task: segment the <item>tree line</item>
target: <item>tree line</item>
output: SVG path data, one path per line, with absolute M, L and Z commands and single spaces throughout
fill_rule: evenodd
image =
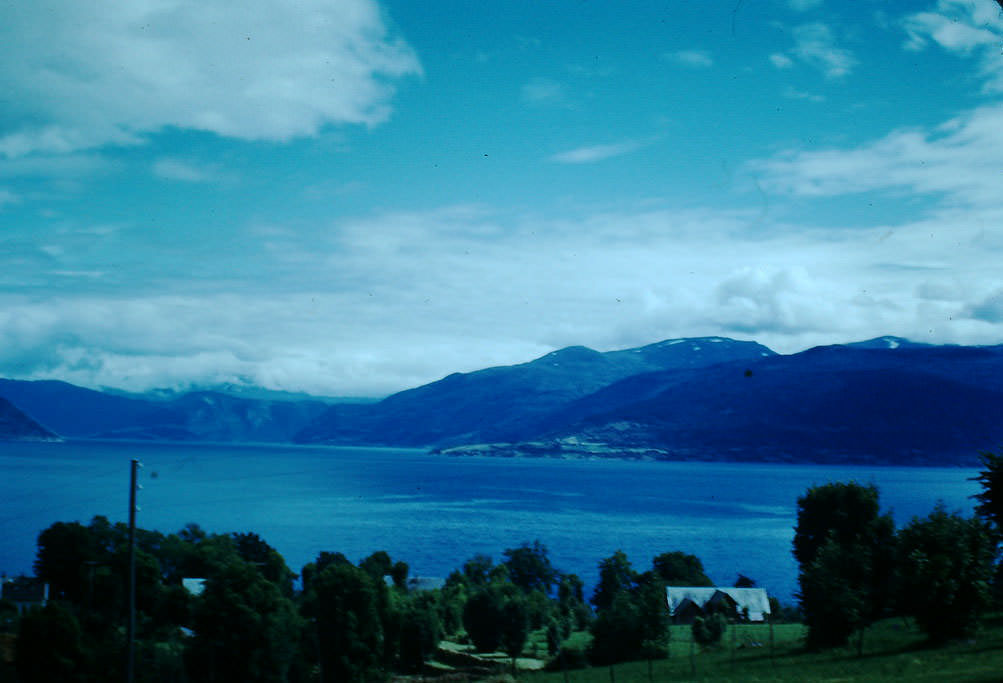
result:
M 878 488 L 854 483 L 835 483 L 812 487 L 797 500 L 797 521 L 792 551 L 799 565 L 799 603 L 806 629 L 806 643 L 811 649 L 847 645 L 853 637 L 861 649 L 867 628 L 877 620 L 891 616 L 911 616 L 934 644 L 973 635 L 988 608 L 1003 605 L 1003 563 L 999 562 L 1003 528 L 1003 455 L 983 452 L 981 459 L 983 469 L 975 479 L 981 485 L 974 516 L 967 517 L 938 503 L 926 517 L 916 517 L 898 531 L 889 512 L 881 512 Z
M 339 552 L 322 552 L 295 575 L 275 549 L 253 532 L 210 534 L 193 523 L 172 535 L 143 529 L 136 531 L 137 681 L 210 683 L 215 681 L 310 682 L 384 680 L 392 675 L 420 673 L 443 639 L 469 643 L 480 652 L 503 651 L 513 658 L 525 651 L 530 632 L 544 633 L 541 656 L 556 668 L 666 657 L 670 635 L 665 586 L 713 586 L 698 557 L 675 550 L 655 556 L 648 567 L 638 571 L 621 550 L 598 562 L 598 582 L 588 598 L 581 578 L 553 567 L 546 547 L 538 541 L 504 550 L 500 562 L 481 554 L 469 559 L 434 590 L 412 589 L 409 566 L 380 550 L 355 563 Z M 881 511 L 878 488 L 849 482 L 811 487 L 798 499 L 793 551 L 799 566 L 798 617 L 804 620 L 808 648 L 861 645 L 868 625 L 892 615 L 912 616 L 934 642 L 972 634 L 984 612 L 1003 596 L 1003 573 L 997 560 L 1003 525 L 1003 456 L 984 454 L 976 516 L 968 518 L 939 506 L 897 531 L 889 513 Z M 50 586 L 50 604 L 19 616 L 12 605 L 0 603 L 0 631 L 16 638 L 13 673 L 19 681 L 105 681 L 123 678 L 127 598 L 128 528 L 98 515 L 87 524 L 58 521 L 39 533 L 34 574 Z M 710 614 L 692 624 L 693 640 L 711 646 L 727 628 L 722 615 Z M 200 594 L 183 587 L 182 578 L 204 578 Z M 588 631 L 588 646 L 569 645 L 570 634 Z M 742 575 L 736 585 L 754 585 Z
M 711 585 L 698 558 L 675 550 L 655 557 L 649 570 L 637 572 L 621 551 L 599 562 L 599 583 L 588 599 L 581 578 L 553 567 L 546 546 L 536 541 L 503 551 L 500 563 L 483 554 L 470 558 L 435 590 L 416 590 L 409 587 L 409 566 L 380 550 L 354 563 L 339 552 L 323 552 L 299 571 L 300 585 L 280 554 L 255 532 L 211 534 L 192 523 L 175 534 L 136 530 L 136 680 L 164 682 L 268 681 L 310 682 L 380 680 L 397 673 L 419 673 L 444 638 L 470 643 L 479 652 L 504 651 L 514 658 L 524 650 L 530 631 L 545 633 L 545 650 L 536 654 L 569 667 L 664 655 L 669 633 L 665 585 Z M 0 632 L 16 633 L 15 671 L 19 681 L 105 681 L 123 678 L 127 600 L 128 527 L 98 515 L 88 523 L 56 522 L 38 534 L 35 577 L 51 586 L 48 606 L 19 615 L 12 604 L 0 604 Z M 587 649 L 565 647 L 570 634 L 582 631 L 592 632 L 591 645 Z M 182 584 L 184 577 L 205 579 L 197 595 Z

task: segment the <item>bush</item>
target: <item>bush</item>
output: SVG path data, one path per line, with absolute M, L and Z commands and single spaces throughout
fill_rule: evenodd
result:
M 560 671 L 564 669 L 570 670 L 586 668 L 589 664 L 587 653 L 584 647 L 577 645 L 566 645 L 560 649 L 557 655 L 548 661 L 545 667 L 546 671 Z
M 703 647 L 709 647 L 717 645 L 721 640 L 727 628 L 727 622 L 725 618 L 722 614 L 717 613 L 702 617 L 697 616 L 692 625 L 692 630 L 693 640 Z

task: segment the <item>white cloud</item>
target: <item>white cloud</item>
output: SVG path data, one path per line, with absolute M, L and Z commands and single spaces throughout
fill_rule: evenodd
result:
M 999 161 L 1003 156 L 1003 105 L 996 104 L 974 109 L 931 130 L 907 129 L 895 131 L 876 141 L 853 149 L 833 149 L 813 151 L 791 150 L 769 159 L 753 163 L 750 168 L 760 174 L 759 181 L 772 191 L 805 196 L 831 196 L 880 190 L 942 195 L 955 203 L 974 206 L 999 206 L 1001 202 Z
M 163 158 L 155 161 L 152 167 L 152 172 L 159 177 L 170 180 L 201 183 L 219 180 L 219 174 L 216 169 L 200 164 L 176 158 Z
M 935 11 L 915 13 L 905 19 L 903 24 L 908 36 L 905 48 L 915 50 L 925 49 L 931 41 L 946 50 L 966 56 L 974 55 L 978 57 L 980 66 L 980 77 L 984 80 L 986 92 L 1003 92 L 1003 63 L 1000 59 L 999 47 L 1003 39 L 1003 17 L 997 5 L 987 0 L 938 0 Z
M 558 82 L 547 78 L 537 77 L 524 84 L 521 89 L 521 96 L 523 101 L 533 104 L 555 104 L 562 103 L 566 98 L 564 86 Z
M 814 93 L 799 90 L 789 86 L 783 90 L 783 96 L 789 99 L 796 99 L 805 100 L 818 103 L 825 101 L 825 97 Z
M 708 68 L 714 65 L 714 61 L 710 52 L 706 50 L 683 50 L 675 52 L 667 53 L 663 56 L 669 60 L 687 67 L 694 68 Z
M 580 147 L 555 154 L 550 157 L 551 161 L 567 164 L 578 164 L 591 163 L 613 157 L 625 155 L 640 148 L 641 144 L 635 141 L 626 141 L 620 143 Z
M 970 316 L 978 320 L 982 320 L 991 323 L 1003 323 L 1003 287 L 994 291 L 983 300 L 968 307 L 967 311 Z
M 788 69 L 793 67 L 793 59 L 782 53 L 774 53 L 769 56 L 769 59 L 773 66 L 779 69 Z
M 382 394 L 434 380 L 450 372 L 524 361 L 564 345 L 585 344 L 600 349 L 634 346 L 669 337 L 709 334 L 754 338 L 785 352 L 813 345 L 892 334 L 937 341 L 987 342 L 1003 333 L 1003 323 L 989 321 L 980 307 L 1003 285 L 998 266 L 1003 247 L 981 232 L 1003 219 L 1003 212 L 960 210 L 904 225 L 840 230 L 774 222 L 757 211 L 634 209 L 561 218 L 508 214 L 481 206 L 459 205 L 428 211 L 382 213 L 305 229 L 276 226 L 232 238 L 235 244 L 259 244 L 261 249 L 213 264 L 212 280 L 192 280 L 191 263 L 182 257 L 172 266 L 161 263 L 145 289 L 113 287 L 131 262 L 143 269 L 143 250 L 121 264 L 123 233 L 77 248 L 60 232 L 35 242 L 63 250 L 23 266 L 51 287 L 54 274 L 71 281 L 61 296 L 36 297 L 31 290 L 6 287 L 0 299 L 0 376 L 58 377 L 91 386 L 122 386 L 133 389 L 246 379 L 275 388 L 333 394 Z M 20 247 L 4 244 L 12 264 Z M 915 286 L 920 271 L 926 287 Z
M 849 50 L 837 46 L 831 30 L 828 26 L 819 22 L 814 22 L 795 27 L 792 32 L 795 39 L 795 46 L 791 49 L 790 54 L 800 61 L 822 72 L 827 78 L 834 79 L 848 75 L 857 64 L 857 60 Z
M 81 3 L 70 0 L 44 0 L 26 5 L 4 5 L 0 12 L 0 37 L 7 53 L 19 58 L 0 61 L 0 90 L 6 94 L 6 130 L 0 131 L 0 155 L 15 157 L 35 152 L 62 154 L 109 144 L 137 144 L 146 135 L 171 126 L 249 140 L 281 140 L 316 134 L 325 124 L 377 124 L 387 118 L 394 80 L 421 72 L 417 58 L 407 44 L 389 35 L 378 7 L 372 0 L 313 0 L 292 4 L 276 0 L 258 0 L 241 4 L 199 3 L 194 0 L 138 0 L 125 5 L 109 0 Z

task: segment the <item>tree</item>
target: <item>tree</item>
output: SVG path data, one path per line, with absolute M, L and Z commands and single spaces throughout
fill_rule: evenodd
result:
M 284 596 L 292 596 L 292 585 L 295 575 L 287 566 L 281 555 L 258 535 L 252 532 L 246 533 L 233 533 L 233 538 L 236 551 L 243 560 L 257 567 L 264 577 L 280 588 Z
M 395 587 L 400 590 L 406 590 L 407 586 L 409 571 L 409 566 L 406 562 L 400 561 L 396 561 L 389 570 Z
M 64 599 L 75 604 L 82 604 L 87 594 L 85 562 L 97 561 L 97 553 L 89 529 L 78 522 L 56 522 L 41 532 L 37 540 L 37 552 L 34 567 L 35 576 L 49 583 L 52 597 Z
M 974 496 L 978 502 L 975 511 L 977 515 L 993 525 L 998 535 L 1003 535 L 1003 454 L 998 454 L 986 451 L 979 454 L 980 459 L 983 469 L 974 480 L 979 482 L 982 491 Z
M 667 585 L 680 586 L 714 586 L 713 582 L 706 576 L 701 560 L 697 557 L 680 551 L 672 551 L 657 556 L 652 560 L 654 574 Z
M 628 591 L 620 591 L 613 598 L 610 604 L 601 611 L 591 627 L 593 639 L 589 649 L 589 660 L 596 665 L 604 665 L 633 660 L 640 658 L 642 653 L 642 645 L 645 640 L 640 609 L 636 600 Z
M 359 567 L 365 571 L 376 581 L 383 581 L 383 577 L 390 574 L 393 564 L 392 560 L 387 552 L 381 550 L 373 553 L 364 559 L 359 563 Z
M 507 567 L 511 581 L 526 593 L 536 590 L 549 594 L 558 574 L 549 561 L 547 548 L 537 539 L 533 544 L 523 543 L 520 547 L 513 549 L 506 549 L 502 554 L 507 558 L 503 564 Z
M 478 554 L 463 564 L 463 576 L 469 586 L 473 587 L 484 586 L 490 581 L 490 576 L 493 566 L 493 562 L 490 556 Z
M 477 590 L 467 601 L 463 610 L 463 621 L 464 627 L 477 650 L 483 652 L 491 652 L 497 650 L 501 643 L 502 636 L 500 627 L 503 617 L 502 612 L 506 598 L 498 586 L 491 586 Z
M 617 551 L 614 555 L 601 561 L 599 567 L 600 579 L 592 600 L 598 611 L 598 616 L 590 627 L 593 638 L 589 657 L 596 664 L 608 664 L 646 657 L 651 658 L 664 656 L 669 635 L 664 583 L 655 571 L 646 572 L 640 576 L 636 575 L 623 551 Z
M 581 579 L 575 574 L 566 574 L 561 576 L 558 586 L 558 608 L 561 614 L 565 628 L 565 638 L 572 629 L 578 630 L 586 628 L 591 621 L 592 613 L 584 599 L 584 585 Z
M 804 621 L 808 627 L 807 644 L 811 648 L 845 645 L 852 633 L 866 627 L 870 622 L 869 590 L 870 558 L 866 548 L 858 545 L 841 545 L 830 539 L 819 550 L 810 564 L 803 568 L 799 577 L 800 589 L 800 600 L 805 616 Z
M 529 635 L 529 620 L 526 602 L 524 597 L 519 595 L 513 595 L 503 603 L 501 614 L 500 643 L 503 649 L 514 661 L 522 651 Z
M 312 584 L 312 580 L 329 566 L 336 564 L 347 565 L 352 565 L 346 556 L 339 552 L 321 551 L 315 561 L 309 563 L 302 568 L 301 572 L 304 594 L 308 593 Z
M 864 628 L 884 613 L 893 599 L 894 543 L 894 524 L 889 514 L 880 515 L 878 490 L 874 485 L 864 486 L 852 483 L 835 483 L 812 487 L 797 500 L 798 512 L 792 551 L 799 564 L 799 599 L 807 630 L 807 642 L 810 647 L 844 646 L 854 631 Z
M 901 562 L 899 603 L 902 611 L 915 617 L 917 623 L 933 641 L 939 642 L 971 633 L 989 602 L 989 583 L 993 570 L 994 544 L 985 523 L 977 519 L 965 519 L 956 513 L 948 514 L 941 502 L 926 519 L 915 519 L 899 533 L 899 547 Z
M 229 680 L 275 682 L 286 680 L 300 634 L 301 622 L 291 601 L 282 595 L 279 588 L 263 576 L 256 567 L 239 560 L 225 566 L 207 580 L 203 592 L 194 602 L 192 626 L 195 634 L 191 641 L 187 654 L 188 671 L 195 681 L 220 681 Z
M 636 580 L 636 575 L 625 553 L 621 550 L 617 550 L 613 555 L 600 561 L 599 566 L 599 580 L 594 591 L 591 601 L 596 610 L 600 612 L 611 607 L 617 595 L 622 592 L 632 590 Z
M 315 633 L 323 681 L 345 681 L 366 680 L 381 677 L 384 651 L 384 631 L 378 608 L 378 587 L 366 571 L 347 563 L 333 562 L 312 579 L 309 593 L 304 600 L 304 613 L 312 622 L 311 626 Z
M 67 608 L 55 603 L 49 603 L 43 608 L 26 613 L 20 620 L 19 633 L 16 643 L 15 661 L 17 673 L 23 683 L 48 683 L 54 681 L 79 681 L 84 652 L 81 643 L 81 629 L 75 617 Z
M 405 672 L 416 673 L 422 670 L 427 659 L 435 650 L 441 637 L 441 627 L 435 601 L 429 598 L 427 593 L 410 599 L 402 614 L 399 638 L 399 654 L 401 667 Z

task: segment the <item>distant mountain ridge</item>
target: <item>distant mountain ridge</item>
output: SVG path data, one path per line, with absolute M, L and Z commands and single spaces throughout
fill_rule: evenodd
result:
M 722 364 L 701 370 L 671 370 L 634 376 L 608 386 L 553 413 L 543 428 L 520 443 L 474 445 L 445 452 L 509 455 L 527 451 L 557 455 L 607 457 L 614 454 L 672 460 L 683 459 L 890 464 L 975 464 L 980 450 L 997 449 L 1003 444 L 1003 346 L 979 347 L 921 345 L 888 338 L 853 344 L 818 347 L 796 354 Z
M 454 374 L 375 402 L 329 403 L 282 393 L 273 397 L 267 390 L 160 392 L 155 398 L 94 391 L 56 381 L 0 380 L 0 393 L 47 432 L 69 437 L 421 447 L 452 454 L 535 455 L 590 457 L 891 464 L 975 464 L 978 452 L 1003 446 L 1003 346 L 930 345 L 888 336 L 849 344 L 818 347 L 783 356 L 757 343 L 718 337 L 674 339 L 631 349 L 601 352 L 581 346 L 566 347 L 525 363 Z
M 756 359 L 777 354 L 759 343 L 714 337 L 667 340 L 642 347 L 601 353 L 581 346 L 567 347 L 522 364 L 489 368 L 468 373 L 455 373 L 433 383 L 398 393 L 367 406 L 332 406 L 295 438 L 300 443 L 357 444 L 438 447 L 477 442 L 519 440 L 540 430 L 554 411 L 627 377 L 658 370 L 695 370 L 724 362 Z
M 0 379 L 0 396 L 9 399 L 47 428 L 62 436 L 73 438 L 96 438 L 187 441 L 286 442 L 325 410 L 328 404 L 318 400 L 266 400 L 239 398 L 216 392 L 190 392 L 169 400 L 146 399 L 95 391 L 59 381 L 27 381 Z

